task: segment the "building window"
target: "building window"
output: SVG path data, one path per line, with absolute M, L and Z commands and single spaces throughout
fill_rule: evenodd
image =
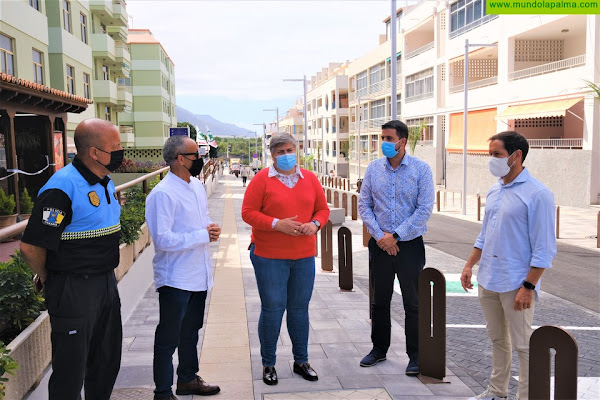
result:
M 107 66 L 103 65 L 102 66 L 102 80 L 109 80 L 109 68 Z
M 67 65 L 66 68 L 66 91 L 71 94 L 75 94 L 74 81 L 74 67 Z
M 0 48 L 1 68 L 1 72 L 10 75 L 14 75 L 14 54 L 13 39 L 2 34 L 0 34 Z
M 87 44 L 88 42 L 87 31 L 87 18 L 84 14 L 80 14 L 80 22 L 81 36 L 81 40 L 85 43 Z
M 84 96 L 86 99 L 90 99 L 90 75 L 86 73 L 83 73 L 83 82 Z
M 101 23 L 100 25 L 100 29 L 102 34 L 106 34 L 107 32 L 106 27 L 107 26 Z
M 43 57 L 42 53 L 34 49 L 32 50 L 33 70 L 33 82 L 44 85 L 43 74 Z
M 62 3 L 62 9 L 63 21 L 64 29 L 69 32 L 71 32 L 70 10 L 70 2 L 67 0 L 63 0 Z
M 417 139 L 424 141 L 428 141 L 433 140 L 433 116 L 428 116 L 428 117 L 409 119 L 406 120 L 406 124 L 409 129 L 413 128 L 414 129 L 421 129 L 419 138 Z
M 406 77 L 406 101 L 417 100 L 434 96 L 433 95 L 434 82 L 433 79 L 433 67 L 428 69 L 420 72 Z
M 366 93 L 367 83 L 367 70 L 365 70 L 357 75 L 357 93 L 358 91 L 361 95 Z
M 110 121 L 111 121 L 111 111 L 110 107 L 106 106 L 104 108 L 104 116 L 105 120 Z
M 29 0 L 29 5 L 38 11 L 40 11 L 40 1 L 38 0 Z
M 370 84 L 372 85 L 385 80 L 385 63 L 381 63 L 383 64 L 380 64 L 370 68 Z
M 371 102 L 371 119 L 381 118 L 385 118 L 385 99 L 382 99 Z
M 450 37 L 452 38 L 460 34 L 478 26 L 483 23 L 489 20 L 497 17 L 497 15 L 486 15 L 486 4 L 485 0 L 460 0 L 450 6 Z

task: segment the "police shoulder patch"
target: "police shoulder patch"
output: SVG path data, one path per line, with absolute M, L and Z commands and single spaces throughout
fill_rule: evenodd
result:
M 92 205 L 96 207 L 98 207 L 100 204 L 100 200 L 96 192 L 94 191 L 90 191 L 88 194 L 89 200 Z
M 54 227 L 59 227 L 61 224 L 65 216 L 65 212 L 59 209 L 47 207 L 44 207 L 43 212 L 42 219 L 42 223 L 49 226 Z

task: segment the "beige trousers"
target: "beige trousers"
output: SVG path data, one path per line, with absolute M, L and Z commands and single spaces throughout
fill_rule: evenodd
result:
M 490 379 L 490 389 L 498 395 L 507 396 L 510 377 L 512 354 L 513 349 L 518 352 L 519 362 L 519 383 L 517 399 L 522 400 L 528 400 L 529 366 L 529 340 L 533 331 L 532 326 L 535 304 L 535 299 L 533 300 L 530 308 L 522 311 L 515 311 L 513 305 L 518 289 L 509 292 L 501 293 L 490 291 L 479 285 L 478 294 L 482 310 L 487 323 L 487 332 L 492 344 L 492 371 Z

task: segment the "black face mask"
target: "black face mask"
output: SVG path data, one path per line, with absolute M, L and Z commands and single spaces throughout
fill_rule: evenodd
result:
M 204 162 L 202 158 L 200 158 L 196 160 L 192 160 L 192 166 L 188 169 L 192 177 L 193 176 L 198 176 L 202 171 L 203 166 Z
M 109 164 L 105 165 L 99 162 L 102 165 L 108 170 L 111 172 L 113 172 L 122 165 L 122 164 L 124 157 L 124 151 L 123 149 L 110 152 L 108 152 L 96 147 L 96 149 L 107 154 L 110 154 L 110 160 Z

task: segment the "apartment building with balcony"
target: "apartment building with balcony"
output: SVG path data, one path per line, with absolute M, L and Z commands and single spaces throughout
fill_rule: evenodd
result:
M 47 17 L 48 41 L 48 63 L 50 74 L 50 86 L 74 95 L 93 100 L 93 89 L 92 84 L 94 63 L 92 54 L 91 27 L 91 12 L 87 1 L 68 0 L 50 1 L 33 0 L 28 3 L 45 10 Z M 73 137 L 74 130 L 78 123 L 85 119 L 93 118 L 97 115 L 93 106 L 79 114 L 69 114 L 67 125 L 67 130 L 69 137 Z M 23 24 L 32 25 L 31 21 L 23 19 Z
M 161 44 L 153 35 L 149 29 L 129 29 L 128 38 L 128 43 L 131 56 L 131 90 L 133 97 L 133 107 L 131 113 L 120 113 L 119 117 L 123 125 L 132 129 L 134 147 L 129 154 L 132 158 L 147 158 L 158 159 L 162 157 L 161 153 L 164 143 L 169 136 L 169 128 L 177 126 L 175 91 L 175 77 L 174 64 Z
M 381 125 L 391 119 L 391 102 L 396 101 L 398 114 L 395 118 L 400 119 L 403 114 L 402 102 L 402 53 L 403 43 L 401 34 L 397 36 L 397 50 L 395 60 L 391 57 L 390 23 L 397 23 L 398 33 L 403 25 L 404 9 L 398 9 L 394 22 L 389 16 L 383 21 L 386 25 L 386 35 L 379 35 L 379 45 L 369 52 L 348 63 L 346 74 L 348 78 L 349 119 L 348 139 L 349 143 L 348 176 L 352 181 L 363 177 L 369 162 L 380 157 L 380 145 Z M 397 72 L 396 78 L 397 88 L 396 95 L 392 100 L 391 91 L 391 62 L 396 62 Z
M 297 155 L 300 156 L 304 154 L 304 149 L 303 145 L 304 141 L 304 128 L 303 105 L 303 99 L 299 99 L 294 106 L 290 108 L 279 122 L 279 131 L 280 133 L 284 132 L 292 135 L 297 140 Z
M 431 164 L 436 184 L 455 190 L 462 189 L 462 165 L 465 58 L 465 39 L 479 46 L 469 46 L 467 89 L 468 107 L 467 152 L 468 194 L 485 193 L 495 180 L 487 170 L 488 137 L 503 130 L 517 130 L 528 138 L 531 149 L 524 165 L 553 190 L 557 203 L 568 205 L 596 204 L 600 202 L 600 101 L 586 90 L 586 81 L 600 83 L 600 71 L 597 67 L 600 56 L 600 15 L 486 15 L 484 0 L 460 0 L 447 3 L 422 1 L 401 11 L 397 19 L 399 26 L 398 47 L 398 115 L 410 126 L 426 125 L 414 154 Z M 348 68 L 350 100 L 350 169 L 352 178 L 357 177 L 359 162 L 362 176 L 367 163 L 378 157 L 379 144 L 377 140 L 381 122 L 388 119 L 389 85 L 385 83 L 390 56 L 389 33 L 374 50 L 350 63 Z M 359 114 L 358 101 L 359 94 L 362 106 Z M 357 120 L 361 127 L 359 140 Z
M 119 127 L 122 145 L 125 147 L 134 146 L 133 133 L 131 127 L 122 125 L 120 116 L 132 112 L 132 97 L 130 81 L 131 58 L 127 44 L 128 30 L 128 17 L 125 0 L 90 0 L 89 4 L 91 15 L 90 21 L 86 21 L 90 28 L 89 41 L 92 47 L 93 67 L 92 85 L 95 113 L 98 118 L 108 120 Z M 85 23 L 81 19 L 81 24 Z
M 348 77 L 346 73 L 348 63 L 331 63 L 311 78 L 311 89 L 307 93 L 308 152 L 313 155 L 314 170 L 320 173 L 328 174 L 333 169 L 338 176 L 348 177 L 349 128 Z
M 33 198 L 53 172 L 64 165 L 67 151 L 67 125 L 72 116 L 85 112 L 91 102 L 90 98 L 84 98 L 81 86 L 76 86 L 81 80 L 81 74 L 88 69 L 84 55 L 82 63 L 73 59 L 77 50 L 88 50 L 91 60 L 91 50 L 75 36 L 59 28 L 51 28 L 57 17 L 47 2 L 30 0 L 0 1 L 0 177 L 0 188 L 9 194 L 15 195 L 17 207 L 15 212 L 19 212 L 19 195 L 26 187 Z M 16 168 L 29 172 L 41 172 L 35 175 L 9 174 L 6 170 Z M 65 73 L 67 61 L 72 68 L 78 68 L 70 81 Z M 68 56 L 57 56 L 57 51 L 63 47 Z M 77 4 L 80 13 L 88 15 L 86 9 Z

